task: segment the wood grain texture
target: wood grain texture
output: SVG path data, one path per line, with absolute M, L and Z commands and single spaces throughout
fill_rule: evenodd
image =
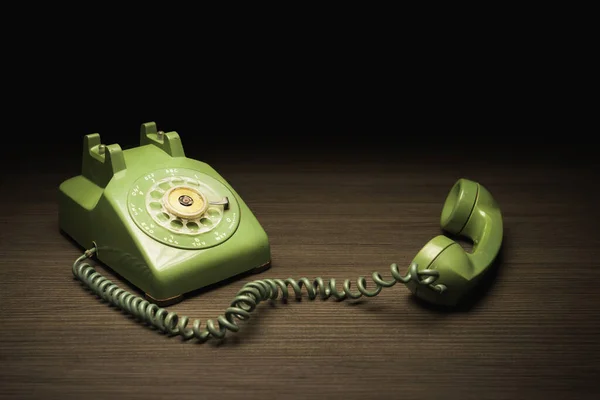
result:
M 457 312 L 444 312 L 416 301 L 400 284 L 384 291 L 376 298 L 358 302 L 312 301 L 262 304 L 237 334 L 230 334 L 224 342 L 212 341 L 201 345 L 161 335 L 100 302 L 73 279 L 70 266 L 81 251 L 58 232 L 56 195 L 59 183 L 79 171 L 70 164 L 3 178 L 2 186 L 11 188 L 10 195 L 3 195 L 0 237 L 0 305 L 3 317 L 0 332 L 0 394 L 7 398 L 279 398 L 524 399 L 596 399 L 600 388 L 600 329 L 599 312 L 600 248 L 598 200 L 588 187 L 596 178 L 593 169 L 503 162 L 460 162 L 378 161 L 377 156 L 358 160 L 341 155 L 334 158 L 320 156 L 312 161 L 270 159 L 253 162 L 224 160 L 213 163 L 253 210 L 271 239 L 273 267 L 260 275 L 244 277 L 211 289 L 171 307 L 174 311 L 204 320 L 218 316 L 243 284 L 258 277 L 334 277 L 338 282 L 379 271 L 388 278 L 390 262 L 407 266 L 418 250 L 439 231 L 439 216 L 447 191 L 459 176 L 482 182 L 500 203 L 504 215 L 505 240 L 497 266 L 481 293 Z M 14 193 L 32 193 L 15 199 Z

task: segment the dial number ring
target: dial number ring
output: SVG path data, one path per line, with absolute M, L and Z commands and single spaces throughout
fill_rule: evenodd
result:
M 183 168 L 169 168 L 157 170 L 139 178 L 134 184 L 128 195 L 128 207 L 130 215 L 138 227 L 152 238 L 170 246 L 188 249 L 199 249 L 211 247 L 227 240 L 235 231 L 239 224 L 239 206 L 232 192 L 223 184 L 210 176 L 195 170 Z M 223 198 L 227 198 L 227 205 L 220 204 Z

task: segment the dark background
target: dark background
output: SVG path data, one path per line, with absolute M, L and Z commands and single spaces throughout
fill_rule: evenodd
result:
M 25 106 L 34 107 L 31 118 L 22 122 L 43 121 L 42 125 L 30 125 L 27 136 L 44 131 L 41 142 L 70 147 L 85 134 L 99 131 L 107 143 L 135 144 L 141 122 L 156 121 L 164 131 L 176 130 L 184 135 L 187 142 L 211 145 L 211 155 L 243 150 L 274 149 L 288 153 L 334 152 L 345 149 L 359 150 L 386 149 L 401 156 L 453 150 L 474 157 L 487 157 L 499 154 L 503 157 L 522 156 L 552 158 L 561 148 L 564 156 L 591 155 L 592 127 L 588 125 L 591 106 L 580 97 L 576 87 L 565 87 L 559 82 L 549 82 L 537 76 L 512 75 L 488 77 L 475 74 L 464 81 L 466 73 L 449 82 L 442 77 L 435 78 L 421 72 L 423 77 L 403 83 L 375 79 L 367 84 L 328 82 L 323 76 L 317 81 L 304 77 L 288 81 L 281 88 L 245 81 L 240 77 L 233 77 L 221 86 L 214 83 L 205 92 L 203 82 L 188 81 L 154 85 L 121 88 L 118 83 L 100 82 L 77 87 L 75 82 L 62 86 L 51 86 L 27 99 Z M 16 141 L 26 135 L 23 128 Z
M 429 160 L 507 160 L 525 163 L 550 162 L 554 164 L 588 165 L 597 163 L 592 103 L 586 100 L 595 94 L 585 72 L 591 67 L 588 50 L 561 39 L 551 43 L 524 40 L 512 47 L 496 38 L 488 43 L 476 41 L 453 47 L 440 45 L 430 49 L 403 48 L 392 53 L 384 44 L 360 45 L 361 52 L 352 56 L 350 43 L 336 47 L 319 46 L 306 58 L 286 48 L 262 48 L 253 53 L 241 43 L 230 49 L 229 57 L 219 57 L 212 45 L 207 54 L 144 53 L 142 49 L 122 50 L 106 57 L 47 47 L 41 52 L 58 63 L 28 74 L 26 79 L 13 79 L 9 105 L 5 109 L 5 124 L 12 151 L 4 151 L 3 163 L 25 157 L 54 160 L 60 155 L 79 153 L 83 135 L 98 132 L 106 144 L 117 143 L 124 148 L 137 145 L 140 123 L 154 120 L 163 131 L 175 130 L 183 136 L 186 151 L 194 157 L 209 161 L 230 157 L 289 157 L 305 159 L 351 152 L 358 161 L 375 157 Z

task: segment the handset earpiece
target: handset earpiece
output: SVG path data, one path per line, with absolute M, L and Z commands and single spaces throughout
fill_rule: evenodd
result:
M 479 183 L 465 179 L 459 179 L 451 189 L 443 206 L 440 222 L 442 229 L 452 234 L 467 237 L 473 241 L 473 252 L 466 252 L 458 243 L 443 235 L 437 236 L 430 241 L 418 252 L 413 261 L 418 267 L 418 272 L 426 269 L 435 271 L 439 274 L 434 284 L 445 289 L 437 291 L 426 285 L 420 285 L 415 282 L 410 282 L 406 285 L 416 296 L 430 303 L 453 306 L 457 304 L 477 283 L 483 274 L 493 263 L 501 247 L 503 234 L 503 223 L 500 208 L 488 190 Z

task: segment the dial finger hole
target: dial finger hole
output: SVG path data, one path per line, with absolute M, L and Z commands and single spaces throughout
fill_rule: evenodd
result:
M 206 218 L 201 218 L 199 222 L 204 226 L 207 227 L 211 227 L 213 223 L 212 222 L 210 219 Z
M 186 226 L 190 231 L 195 232 L 199 230 L 199 227 L 197 223 L 193 222 L 188 222 L 186 225 Z
M 171 227 L 177 229 L 181 229 L 183 227 L 183 223 L 182 221 L 178 219 L 175 219 L 170 222 Z
M 160 222 L 165 222 L 169 220 L 170 218 L 168 214 L 164 212 L 161 212 L 157 214 L 156 217 Z
M 182 185 L 184 182 L 184 180 L 180 178 L 173 178 L 171 181 L 172 184 L 176 186 Z
M 153 202 L 149 203 L 150 208 L 154 210 L 161 210 L 162 208 L 162 204 L 159 202 Z
M 163 190 L 167 190 L 171 187 L 170 182 L 166 181 L 159 184 L 158 187 Z
M 211 218 L 217 218 L 220 216 L 220 212 L 218 209 L 214 208 L 210 208 L 207 212 L 208 216 Z
M 162 197 L 162 193 L 158 192 L 160 191 L 154 190 L 150 193 L 150 194 L 152 198 L 157 199 L 161 198 Z

